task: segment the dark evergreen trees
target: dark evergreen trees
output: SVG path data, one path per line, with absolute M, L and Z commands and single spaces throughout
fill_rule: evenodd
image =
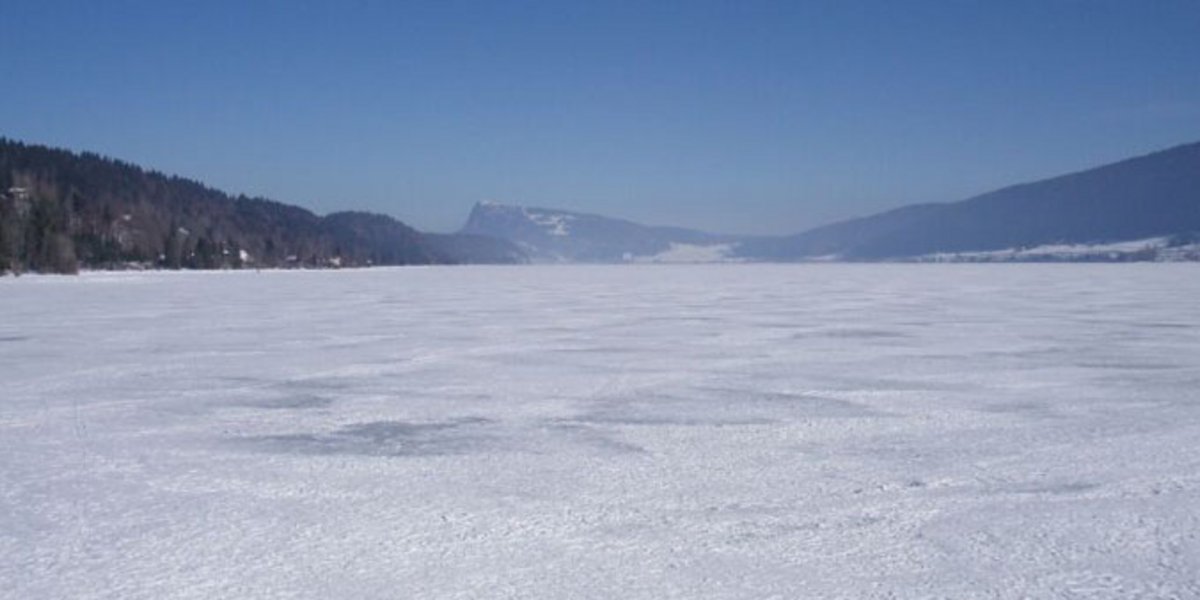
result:
M 80 268 L 196 268 L 200 269 L 390 265 L 462 262 L 455 256 L 429 244 L 420 233 L 387 216 L 364 213 L 344 213 L 323 218 L 301 208 L 259 198 L 231 196 L 190 180 L 166 175 L 92 153 L 75 153 L 0 138 L 0 273 L 28 270 L 69 273 Z

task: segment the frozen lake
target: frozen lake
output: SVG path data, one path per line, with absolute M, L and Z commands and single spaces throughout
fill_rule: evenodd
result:
M 128 273 L 0 279 L 0 594 L 8 598 L 925 598 L 1200 598 L 1200 264 L 1138 265 L 886 265 L 417 268 L 334 272 Z

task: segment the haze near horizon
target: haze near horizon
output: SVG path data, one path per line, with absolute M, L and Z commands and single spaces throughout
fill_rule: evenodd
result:
M 111 7 L 79 2 L 46 2 L 5 8 L 10 26 L 0 42 L 0 72 L 11 91 L 0 96 L 0 134 L 34 143 L 95 151 L 238 193 L 261 195 L 325 212 L 352 209 L 389 213 L 423 230 L 456 230 L 477 200 L 552 207 L 722 232 L 790 233 L 843 218 L 916 202 L 952 201 L 1010 184 L 1081 169 L 1200 139 L 1199 5 L 1187 2 L 846 3 L 698 2 L 656 4 L 472 3 L 242 4 L 222 2 L 176 7 L 135 1 Z

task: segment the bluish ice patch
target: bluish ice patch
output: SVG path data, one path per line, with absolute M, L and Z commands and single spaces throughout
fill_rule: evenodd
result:
M 719 397 L 744 406 L 761 406 L 768 409 L 784 411 L 788 416 L 803 418 L 851 418 L 883 416 L 883 413 L 863 404 L 818 394 L 764 391 L 759 388 L 705 388 L 705 390 L 714 393 Z
M 1031 482 L 1017 483 L 1000 487 L 995 492 L 1003 493 L 1045 495 L 1060 495 L 1081 493 L 1097 489 L 1101 486 L 1096 483 L 1081 481 L 1056 481 L 1040 482 Z
M 383 457 L 411 457 L 472 454 L 502 452 L 531 452 L 539 454 L 557 454 L 566 451 L 580 451 L 608 455 L 645 454 L 643 447 L 620 440 L 611 432 L 585 424 L 577 423 L 547 422 L 538 427 L 515 428 L 492 420 L 474 416 L 433 422 L 384 421 L 363 422 L 345 426 L 332 431 L 258 436 L 238 440 L 239 444 L 258 450 L 286 454 L 331 455 L 349 455 Z
M 574 422 L 614 425 L 662 426 L 709 426 L 766 425 L 783 421 L 880 416 L 877 412 L 863 405 L 845 400 L 814 395 L 774 392 L 736 388 L 700 388 L 687 392 L 663 394 L 657 393 L 634 396 L 622 396 L 595 401 L 570 420 Z
M 496 437 L 484 430 L 492 421 L 480 418 L 469 417 L 422 423 L 395 421 L 377 421 L 352 424 L 332 431 L 260 436 L 243 439 L 242 443 L 266 451 L 290 454 L 351 455 L 389 457 L 460 454 L 489 449 L 495 446 Z
M 982 412 L 989 413 L 1018 415 L 1034 419 L 1049 419 L 1062 417 L 1047 403 L 1043 402 L 1022 400 L 1023 401 L 1004 401 L 983 403 L 977 408 Z
M 297 394 L 289 394 L 258 400 L 253 400 L 240 404 L 243 406 L 277 410 L 282 409 L 306 409 L 327 408 L 335 402 L 331 397 L 314 394 L 299 393 Z
M 769 418 L 753 415 L 747 411 L 718 406 L 700 399 L 662 395 L 649 395 L 635 399 L 616 399 L 597 402 L 590 408 L 571 418 L 571 422 L 610 425 L 664 426 L 764 425 L 775 421 Z
M 911 335 L 902 331 L 891 329 L 861 328 L 832 328 L 834 329 L 819 330 L 814 334 L 825 337 L 843 339 L 862 339 L 866 340 L 875 339 L 892 339 L 912 337 Z
M 553 435 L 573 444 L 582 445 L 601 452 L 611 454 L 645 454 L 646 450 L 641 446 L 620 440 L 610 433 L 594 427 L 572 423 L 555 423 L 548 426 L 546 430 Z
M 1074 363 L 1074 366 L 1091 369 L 1097 369 L 1107 371 L 1119 370 L 1123 371 L 1127 370 L 1131 370 L 1135 371 L 1139 370 L 1158 371 L 1171 370 L 1183 368 L 1182 366 L 1174 363 L 1162 361 L 1148 361 L 1132 359 L 1114 359 L 1110 360 L 1093 360 L 1081 361 Z

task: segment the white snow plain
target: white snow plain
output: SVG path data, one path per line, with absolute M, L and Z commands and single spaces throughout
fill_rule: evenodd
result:
M 1079 265 L 790 265 L 456 267 L 307 272 L 127 273 L 0 279 L 0 597 L 17 598 L 1186 598 L 1200 598 L 1200 266 L 1193 264 Z

